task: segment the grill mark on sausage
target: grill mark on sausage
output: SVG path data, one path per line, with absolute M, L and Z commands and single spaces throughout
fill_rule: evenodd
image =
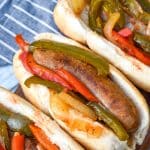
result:
M 97 74 L 97 70 L 92 66 L 91 65 L 81 61 L 69 56 L 63 55 L 65 54 L 55 52 L 42 50 L 36 50 L 33 55 L 36 62 L 39 64 L 51 69 L 58 69 L 62 68 L 70 72 L 71 73 L 83 83 L 87 86 L 87 87 L 99 100 L 109 111 L 117 117 L 127 130 L 127 131 L 132 132 L 136 130 L 138 126 L 138 113 L 134 105 L 131 101 L 116 84 L 107 77 L 98 76 Z

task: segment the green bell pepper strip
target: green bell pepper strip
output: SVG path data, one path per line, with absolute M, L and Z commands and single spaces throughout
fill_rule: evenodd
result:
M 9 111 L 7 110 L 9 109 L 7 109 L 3 106 L 0 104 L 0 119 L 6 121 L 8 120 L 12 113 Z
M 140 33 L 135 32 L 134 34 L 134 38 L 133 38 L 136 43 L 146 52 L 150 53 L 150 36 L 140 34 Z
M 100 34 L 104 34 L 103 33 L 102 27 L 103 29 L 102 21 L 99 15 L 100 15 L 100 9 L 102 5 L 104 2 L 103 0 L 91 0 L 89 14 L 89 24 L 90 28 Z
M 91 102 L 86 105 L 90 106 L 93 109 L 98 117 L 99 121 L 101 121 L 101 120 L 105 122 L 106 124 L 107 125 L 112 129 L 121 141 L 125 141 L 128 140 L 129 136 L 125 129 L 124 128 L 115 116 L 114 116 L 107 110 L 98 104 L 94 102 Z
M 106 17 L 107 16 L 105 21 L 107 21 L 107 20 L 111 15 L 111 14 L 115 12 L 119 12 L 120 13 L 120 17 L 117 23 L 121 29 L 125 24 L 125 16 L 120 3 L 118 0 L 105 0 L 107 1 L 101 0 L 92 0 L 90 5 L 89 16 L 89 25 L 91 29 L 101 34 L 103 34 L 103 25 L 102 21 L 103 22 L 100 16 L 101 11 L 102 12 L 105 13 Z
M 30 87 L 32 83 L 33 84 L 38 84 L 43 85 L 49 88 L 54 90 L 59 93 L 60 92 L 64 89 L 61 85 L 55 82 L 47 80 L 42 79 L 36 76 L 33 76 L 25 80 L 24 84 L 28 87 Z
M 79 60 L 83 61 L 91 65 L 96 68 L 98 75 L 107 76 L 109 73 L 109 65 L 107 61 L 102 57 L 98 55 L 91 51 L 85 50 L 76 46 L 61 43 L 49 40 L 39 40 L 34 42 L 29 45 L 29 51 L 34 52 L 36 50 L 41 49 L 46 51 L 47 50 L 55 52 L 62 53 L 65 55 L 67 55 Z
M 121 3 L 124 9 L 128 14 L 137 18 L 142 12 L 143 14 L 143 10 L 142 9 L 136 0 L 120 0 Z
M 149 13 L 150 13 L 150 1 L 148 0 L 137 0 L 143 9 L 145 11 Z
M 10 111 L 6 108 L 4 106 L 0 105 L 0 119 L 6 122 L 7 122 L 7 124 L 10 130 L 12 131 L 21 132 L 21 133 L 26 135 L 27 136 L 32 136 L 32 134 L 30 130 L 28 125 L 32 123 L 30 120 L 23 116 L 19 114 L 15 113 L 14 113 Z
M 106 0 L 103 5 L 102 8 L 102 10 L 106 16 L 106 22 L 110 16 L 115 12 L 119 12 L 120 16 L 119 20 L 117 21 L 116 25 L 118 25 L 120 29 L 124 27 L 125 25 L 125 14 L 123 10 L 119 1 L 117 0 Z
M 150 19 L 150 14 L 144 11 L 140 5 L 136 0 L 120 0 L 121 4 L 122 4 L 123 8 L 127 13 L 133 17 L 134 17 L 139 20 L 140 20 L 146 24 L 148 24 L 148 23 Z
M 10 150 L 10 139 L 9 138 L 7 125 L 5 121 L 4 120 L 0 120 L 0 135 L 4 141 L 3 141 L 7 150 Z
M 45 86 L 49 88 L 54 90 L 59 93 L 60 92 L 64 90 L 64 88 L 59 84 L 55 82 L 47 80 L 42 79 L 36 76 L 33 76 L 25 80 L 24 84 L 28 87 L 30 87 L 32 83 L 33 84 L 40 84 Z M 87 99 L 86 99 L 79 93 L 68 90 L 67 92 L 66 90 L 67 94 L 68 94 L 77 99 L 83 103 L 85 104 L 87 103 Z
M 144 12 L 141 14 L 140 14 L 138 18 L 143 22 L 146 24 L 148 24 L 150 21 L 150 13 Z

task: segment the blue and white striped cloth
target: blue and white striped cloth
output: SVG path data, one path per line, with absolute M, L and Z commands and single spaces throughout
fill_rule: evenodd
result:
M 18 47 L 15 42 L 14 38 L 16 34 L 22 34 L 26 40 L 31 42 L 33 39 L 33 37 L 39 33 L 46 32 L 52 32 L 58 34 L 60 34 L 54 22 L 53 17 L 53 10 L 57 2 L 57 0 L 0 0 L 0 85 L 5 87 L 13 91 L 17 88 L 18 83 L 13 73 L 12 66 L 12 60 L 14 55 L 18 49 Z

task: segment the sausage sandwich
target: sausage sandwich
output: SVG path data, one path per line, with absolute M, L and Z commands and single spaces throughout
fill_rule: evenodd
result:
M 114 67 L 107 62 L 103 57 L 97 54 L 80 44 L 70 39 L 50 33 L 44 33 L 37 36 L 35 41 L 29 44 L 19 35 L 15 38 L 21 49 L 14 57 L 13 65 L 15 74 L 21 85 L 26 97 L 35 105 L 45 112 L 50 114 L 57 122 L 65 130 L 87 149 L 99 150 L 104 149 L 108 150 L 117 149 L 135 149 L 136 145 L 137 144 L 141 145 L 148 131 L 149 125 L 149 112 L 148 107 L 144 98 L 141 94 L 130 81 L 128 81 L 124 75 Z

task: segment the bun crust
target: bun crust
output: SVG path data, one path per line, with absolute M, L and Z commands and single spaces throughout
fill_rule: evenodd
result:
M 54 19 L 56 24 L 61 31 L 66 35 L 75 40 L 87 45 L 91 49 L 104 57 L 112 64 L 122 71 L 125 75 L 139 87 L 145 90 L 146 91 L 150 92 L 150 77 L 149 79 L 150 73 L 150 67 L 144 64 L 135 58 L 124 53 L 121 49 L 104 38 L 91 30 L 88 26 L 87 23 L 87 13 L 88 9 L 86 7 L 82 14 L 80 19 L 80 16 L 75 15 L 72 9 L 69 5 L 67 1 L 68 0 L 59 0 L 54 10 Z M 63 20 L 65 21 L 61 21 L 61 18 L 65 19 Z
M 36 85 L 32 84 L 30 88 L 28 88 L 24 85 L 24 81 L 31 76 L 31 74 L 25 70 L 21 62 L 18 58 L 19 53 L 17 53 L 14 58 L 13 65 L 15 74 L 21 85 L 26 97 L 35 105 L 42 110 L 47 113 L 50 112 L 51 116 L 68 132 L 85 146 L 91 149 L 104 149 L 108 150 L 115 149 L 121 150 L 119 149 L 130 149 L 127 145 L 126 141 L 124 142 L 120 141 L 114 133 L 102 125 L 100 125 L 104 131 L 105 133 L 98 138 L 94 138 L 87 135 L 87 133 L 75 130 L 76 131 L 70 131 L 70 130 L 66 125 L 65 123 L 55 117 L 50 108 L 50 103 L 49 105 L 50 99 L 51 91 L 47 88 L 41 85 Z M 144 98 L 141 94 L 126 77 L 119 72 L 116 68 L 111 65 L 110 66 L 110 76 L 124 91 L 133 101 L 139 113 L 140 123 L 138 129 L 134 135 L 133 141 L 134 141 L 131 149 L 135 149 L 135 145 L 137 144 L 141 144 L 143 141 L 147 133 L 149 126 L 149 114 L 148 107 Z M 64 42 L 78 46 L 82 46 L 71 40 L 64 37 L 57 36 L 53 34 L 48 33 L 44 33 L 39 35 L 34 39 L 47 39 Z

